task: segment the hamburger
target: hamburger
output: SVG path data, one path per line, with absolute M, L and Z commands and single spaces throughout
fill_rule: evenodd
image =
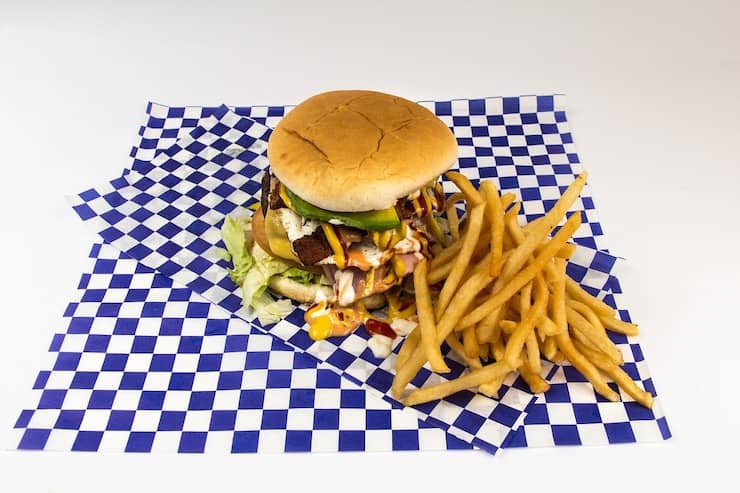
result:
M 375 91 L 345 90 L 318 94 L 300 103 L 281 120 L 269 138 L 267 155 L 270 166 L 263 176 L 261 201 L 251 220 L 252 255 L 282 264 L 283 271 L 270 277 L 266 285 L 274 293 L 300 302 L 314 304 L 305 314 L 313 339 L 348 333 L 365 320 L 366 311 L 386 304 L 387 294 L 400 288 L 421 258 L 430 256 L 435 243 L 445 242 L 438 216 L 444 209 L 444 197 L 439 178 L 457 159 L 456 140 L 448 127 L 429 110 L 409 100 Z

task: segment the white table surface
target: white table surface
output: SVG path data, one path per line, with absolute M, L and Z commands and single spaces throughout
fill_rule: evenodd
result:
M 492 6 L 487 2 L 364 2 L 352 8 L 341 2 L 305 2 L 312 7 L 272 8 L 213 2 L 101 2 L 27 2 L 0 0 L 0 212 L 2 219 L 0 302 L 0 430 L 10 429 L 39 368 L 95 236 L 65 204 L 63 197 L 115 176 L 127 162 L 147 100 L 174 104 L 292 104 L 314 93 L 335 88 L 373 88 L 417 99 L 560 93 L 568 94 L 568 113 L 580 157 L 590 171 L 590 183 L 611 250 L 628 259 L 622 282 L 634 318 L 642 325 L 641 341 L 674 437 L 659 444 L 507 450 L 494 457 L 481 452 L 368 454 L 361 453 L 210 456 L 26 452 L 0 452 L 0 491 L 290 491 L 401 491 L 450 491 L 470 488 L 560 491 L 642 491 L 700 486 L 706 491 L 733 479 L 738 438 L 737 348 L 739 340 L 740 144 L 740 9 L 737 2 L 612 2 L 604 7 L 565 1 Z

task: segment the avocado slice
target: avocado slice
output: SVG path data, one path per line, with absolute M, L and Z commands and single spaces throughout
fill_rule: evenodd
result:
M 348 226 L 371 231 L 382 231 L 397 228 L 400 224 L 400 220 L 394 207 L 380 210 L 357 212 L 339 212 L 329 211 L 315 206 L 307 202 L 296 195 L 286 187 L 284 187 L 285 192 L 291 202 L 290 206 L 299 215 L 312 219 L 328 222 L 334 220 Z

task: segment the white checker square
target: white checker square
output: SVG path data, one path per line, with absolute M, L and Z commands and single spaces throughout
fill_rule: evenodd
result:
M 89 409 L 85 411 L 80 427 L 80 430 L 91 431 L 102 431 L 106 429 L 110 416 L 111 410 Z
M 208 431 L 210 424 L 212 411 L 208 410 L 188 410 L 185 416 L 183 427 L 183 431 Z
M 290 400 L 290 389 L 278 388 L 280 389 L 265 389 L 263 408 L 266 410 L 275 410 L 288 409 Z
M 293 409 L 288 409 L 287 414 L 286 429 L 291 430 L 309 430 L 313 429 L 314 421 L 314 410 L 311 408 L 291 408 Z
M 339 409 L 339 428 L 343 430 L 364 430 L 366 427 L 366 414 L 365 409 Z M 415 417 L 412 429 L 418 426 L 418 417 Z
M 365 452 L 389 452 L 393 450 L 392 438 L 392 434 L 390 431 L 382 430 L 367 430 L 365 433 Z

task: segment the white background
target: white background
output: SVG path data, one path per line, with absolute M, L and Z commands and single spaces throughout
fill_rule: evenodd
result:
M 289 104 L 329 88 L 379 89 L 414 99 L 567 93 L 568 113 L 580 157 L 590 171 L 590 182 L 611 250 L 629 260 L 622 280 L 633 317 L 641 324 L 641 340 L 674 437 L 661 444 L 504 451 L 494 458 L 483 453 L 310 454 L 207 456 L 0 452 L 0 491 L 152 491 L 309 490 L 323 486 L 323 491 L 447 491 L 520 489 L 524 491 L 616 491 L 702 487 L 706 492 L 735 478 L 738 438 L 737 364 L 739 288 L 740 136 L 740 9 L 737 2 L 612 2 L 599 7 L 586 2 L 520 2 L 516 7 L 485 2 L 361 2 L 306 2 L 304 7 L 255 7 L 204 0 L 193 2 L 96 2 L 0 2 L 0 425 L 2 431 L 11 427 L 39 368 L 95 237 L 64 203 L 63 194 L 78 192 L 121 173 L 148 100 L 174 105 Z

